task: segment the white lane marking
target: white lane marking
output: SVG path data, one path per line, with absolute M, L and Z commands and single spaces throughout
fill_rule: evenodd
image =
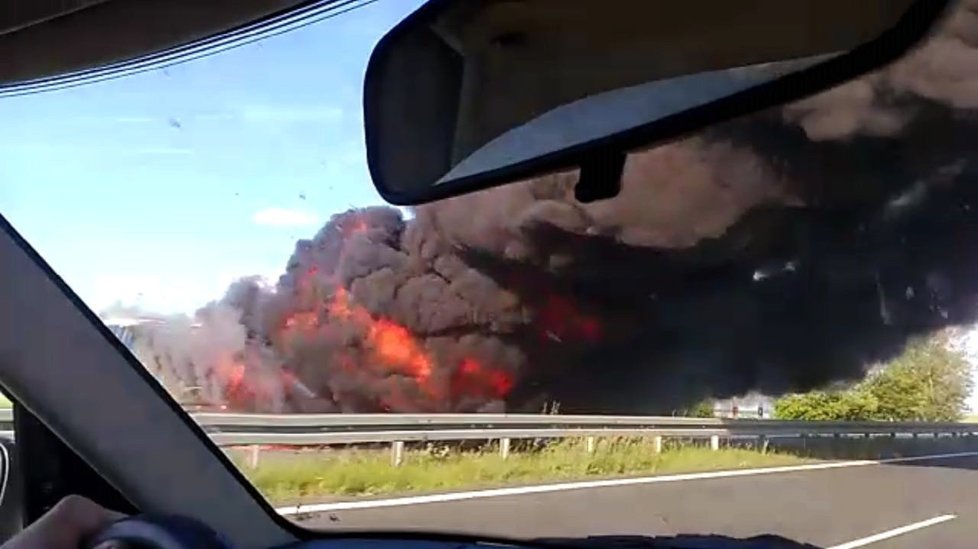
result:
M 275 511 L 282 515 L 401 506 L 518 495 L 585 489 L 723 478 L 865 466 L 871 465 L 978 456 L 978 451 L 870 460 L 856 460 L 800 465 L 666 475 L 642 477 L 573 482 L 447 493 L 362 501 L 349 501 L 313 504 L 303 504 L 276 508 Z
M 887 539 L 902 535 L 917 530 L 939 524 L 956 518 L 955 514 L 949 514 L 936 517 L 889 530 L 841 544 L 829 547 L 828 549 L 852 549 L 872 544 Z

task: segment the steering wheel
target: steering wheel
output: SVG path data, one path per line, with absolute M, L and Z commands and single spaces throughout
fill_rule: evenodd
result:
M 233 549 L 232 545 L 219 534 L 198 520 L 178 515 L 140 515 L 122 519 L 113 523 L 85 543 L 85 549 L 93 549 L 107 542 L 115 542 L 125 547 L 132 547 L 142 549 Z

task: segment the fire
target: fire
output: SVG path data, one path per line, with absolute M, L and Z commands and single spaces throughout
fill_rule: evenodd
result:
M 309 312 L 297 312 L 287 317 L 284 323 L 286 329 L 290 330 L 297 329 L 306 331 L 315 329 L 318 325 L 318 313 L 311 311 Z
M 409 374 L 421 381 L 427 380 L 431 374 L 431 361 L 415 339 L 405 327 L 385 319 L 379 319 L 372 322 L 369 328 L 368 337 L 375 347 L 378 356 L 386 361 L 406 368 Z
M 237 404 L 246 400 L 251 392 L 248 386 L 246 378 L 246 369 L 243 363 L 229 356 L 224 356 L 219 359 L 216 364 L 215 371 L 216 375 L 221 379 L 225 388 L 225 397 L 229 402 Z
M 538 313 L 537 320 L 543 331 L 543 335 L 556 342 L 564 342 L 568 340 L 581 340 L 591 343 L 596 342 L 602 338 L 601 326 L 596 319 L 577 310 L 569 300 L 555 295 L 549 295 Z
M 514 383 L 510 376 L 500 371 L 491 371 L 489 374 L 489 384 L 495 391 L 497 397 L 504 397 L 510 392 L 514 384 Z
M 348 291 L 340 286 L 326 310 L 335 317 L 349 320 L 365 328 L 368 342 L 379 360 L 398 371 L 406 373 L 423 383 L 429 379 L 432 369 L 432 361 L 420 344 L 407 328 L 389 319 L 375 319 L 366 309 L 351 302 Z
M 464 359 L 459 367 L 459 372 L 466 375 L 478 375 L 481 371 L 481 367 L 478 362 L 473 359 Z
M 362 218 L 356 215 L 351 222 L 347 222 L 339 227 L 344 237 L 348 237 L 354 234 L 364 233 L 368 228 L 366 221 Z
M 534 302 L 535 315 L 534 320 L 538 335 L 555 343 L 598 343 L 604 336 L 602 326 L 597 318 L 580 310 L 572 299 L 553 293 L 551 289 L 540 282 L 531 278 L 510 274 L 503 277 L 505 284 Z
M 514 384 L 510 376 L 504 372 L 499 370 L 486 369 L 476 360 L 472 358 L 467 358 L 462 360 L 452 380 L 452 392 L 457 395 L 489 396 L 497 398 L 503 398 L 510 392 Z
M 312 336 L 320 326 L 320 314 L 314 311 L 300 311 L 289 314 L 282 323 L 281 327 L 276 333 L 279 342 L 286 341 L 297 335 L 304 337 Z
M 334 268 L 325 264 L 310 265 L 311 260 L 292 271 L 295 286 L 289 297 L 302 304 L 286 311 L 270 341 L 281 352 L 273 368 L 245 368 L 249 366 L 271 365 L 265 358 L 246 356 L 224 357 L 216 367 L 216 374 L 222 382 L 226 403 L 233 409 L 247 409 L 264 397 L 279 398 L 269 391 L 282 389 L 288 400 L 320 399 L 319 393 L 350 390 L 326 385 L 307 386 L 291 367 L 293 358 L 286 352 L 299 337 L 315 343 L 338 340 L 349 346 L 336 350 L 323 365 L 331 374 L 365 380 L 397 374 L 413 382 L 397 379 L 383 385 L 383 394 L 375 395 L 377 407 L 387 410 L 425 409 L 419 397 L 436 409 L 447 403 L 470 403 L 474 399 L 503 399 L 510 393 L 515 383 L 510 373 L 484 364 L 472 356 L 442 367 L 425 345 L 425 340 L 391 317 L 378 315 L 357 302 Z M 588 332 L 588 318 L 580 315 L 564 318 L 566 312 L 557 306 L 544 324 L 559 323 L 555 329 L 560 333 Z M 352 216 L 334 225 L 333 229 L 344 239 L 371 229 L 365 218 Z M 345 247 L 340 247 L 338 258 L 332 255 L 339 266 L 344 260 Z M 570 328 L 562 327 L 559 322 L 570 322 Z M 354 336 L 357 344 L 348 345 Z M 301 371 L 309 374 L 308 366 Z
M 348 318 L 355 317 L 360 311 L 351 307 L 349 293 L 345 288 L 339 286 L 332 300 L 327 306 L 327 310 L 330 315 L 341 318 Z
M 443 396 L 433 376 L 436 365 L 434 360 L 414 334 L 406 327 L 388 318 L 376 318 L 365 308 L 354 302 L 349 290 L 341 286 L 337 286 L 332 296 L 323 304 L 322 313 L 334 321 L 343 321 L 362 328 L 365 346 L 370 353 L 369 364 L 362 364 L 347 354 L 336 357 L 341 369 L 350 372 L 358 368 L 373 367 L 410 376 L 424 393 L 434 398 Z M 511 376 L 505 372 L 484 366 L 475 358 L 466 358 L 460 363 L 447 387 L 453 394 L 495 398 L 504 398 L 512 390 L 514 382 Z M 285 321 L 284 330 L 310 330 L 329 325 L 319 323 L 326 318 L 313 311 L 292 313 Z M 390 401 L 409 400 L 390 393 L 386 398 Z M 293 374 L 289 373 L 282 378 L 290 382 L 295 379 Z M 383 406 L 401 408 L 388 402 Z

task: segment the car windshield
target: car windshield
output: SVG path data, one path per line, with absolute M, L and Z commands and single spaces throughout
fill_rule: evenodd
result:
M 730 122 L 628 157 L 619 197 L 587 204 L 573 200 L 574 173 L 561 173 L 414 208 L 384 206 L 371 183 L 365 160 L 361 98 L 366 60 L 381 36 L 420 4 L 420 0 L 374 0 L 331 11 L 312 23 L 177 63 L 56 89 L 0 92 L 0 211 L 180 404 L 198 420 L 277 511 L 309 528 L 450 530 L 517 536 L 705 532 L 739 535 L 768 532 L 830 545 L 961 509 L 933 509 L 900 488 L 920 474 L 905 466 L 868 481 L 847 471 L 792 479 L 805 485 L 808 521 L 786 518 L 787 496 L 773 474 L 731 484 L 676 474 L 786 466 L 802 471 L 840 460 L 962 452 L 963 437 L 946 423 L 966 419 L 978 404 L 972 397 L 973 325 L 978 309 L 978 166 L 974 149 L 978 139 L 978 23 L 966 8 L 950 17 L 921 48 L 881 71 L 803 101 Z M 844 502 L 857 514 L 875 507 L 882 494 L 912 511 L 859 515 L 862 529 L 833 534 L 810 526 L 837 519 Z M 781 427 L 774 419 L 892 422 L 887 426 Z M 750 498 L 751 521 L 739 521 L 729 510 Z M 904 422 L 931 422 L 922 437 Z

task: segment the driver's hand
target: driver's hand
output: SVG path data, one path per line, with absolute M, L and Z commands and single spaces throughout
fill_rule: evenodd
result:
M 86 498 L 72 495 L 64 498 L 42 517 L 2 545 L 0 549 L 79 549 L 86 540 L 101 531 L 111 523 L 124 517 L 124 515 L 106 509 Z

